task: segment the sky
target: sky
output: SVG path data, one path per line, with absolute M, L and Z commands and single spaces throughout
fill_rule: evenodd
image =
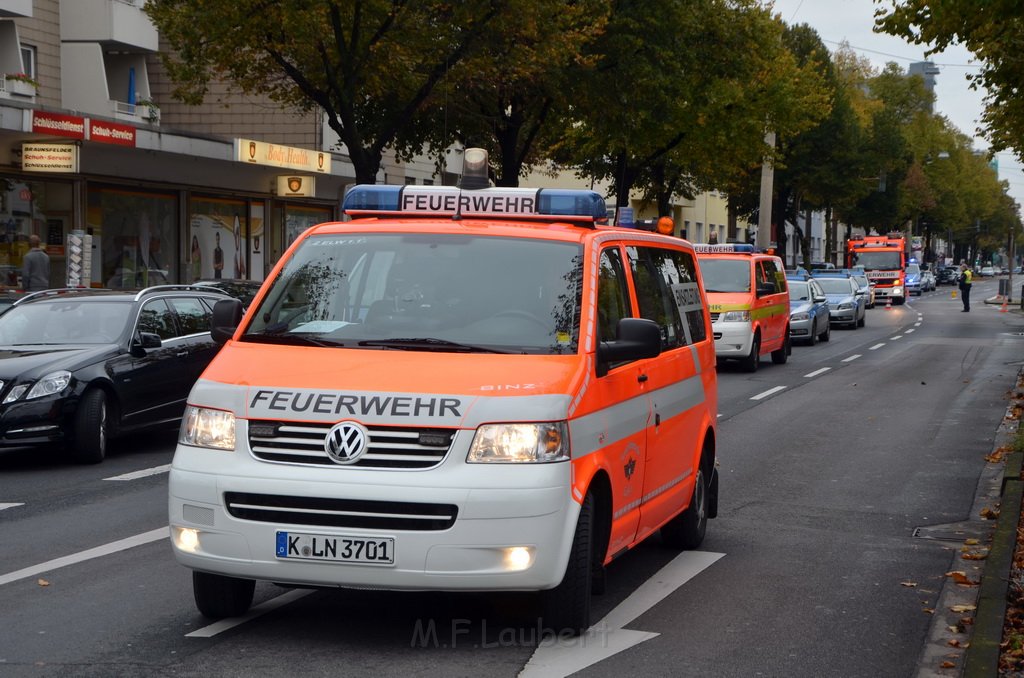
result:
M 773 0 L 774 10 L 788 24 L 806 23 L 817 31 L 824 44 L 831 50 L 837 49 L 842 41 L 848 42 L 852 50 L 871 61 L 879 70 L 889 62 L 895 62 L 905 70 L 910 63 L 925 60 L 926 45 L 913 45 L 893 36 L 875 33 L 873 29 L 875 9 L 891 9 L 891 0 L 876 4 L 871 0 Z M 975 149 L 987 149 L 990 145 L 977 131 L 983 108 L 984 92 L 972 90 L 966 78 L 979 70 L 969 51 L 958 45 L 926 58 L 939 66 L 935 89 L 935 112 L 944 116 L 964 134 L 974 139 Z M 1010 195 L 1024 208 L 1024 169 L 1009 151 L 998 153 L 999 178 L 1008 182 Z

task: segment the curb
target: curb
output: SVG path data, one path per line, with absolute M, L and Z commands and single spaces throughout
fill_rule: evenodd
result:
M 1017 542 L 1017 530 L 1024 498 L 1024 482 L 1021 478 L 1024 452 L 1012 450 L 1007 456 L 1002 482 L 999 514 L 981 579 L 976 610 L 970 643 L 966 651 L 963 674 L 964 678 L 987 678 L 997 675 L 1006 611 L 1010 574 Z M 1019 422 L 1010 416 L 1015 406 L 1021 402 L 1022 394 L 1015 385 L 1004 420 L 996 437 L 996 449 L 1015 437 Z M 1018 384 L 1024 376 L 1024 369 L 1018 373 Z

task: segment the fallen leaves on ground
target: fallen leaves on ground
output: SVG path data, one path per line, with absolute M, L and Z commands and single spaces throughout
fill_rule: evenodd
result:
M 951 578 L 957 584 L 968 586 L 976 586 L 981 582 L 970 579 L 964 571 L 951 571 L 946 573 L 946 576 Z M 955 611 L 961 611 L 954 608 L 963 606 L 956 606 L 952 609 Z M 970 609 L 975 609 L 972 605 Z

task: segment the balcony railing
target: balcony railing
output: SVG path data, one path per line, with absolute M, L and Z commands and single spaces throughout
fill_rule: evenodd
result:
M 160 108 L 154 104 L 146 102 L 138 102 L 134 104 L 118 101 L 113 101 L 115 118 L 141 119 L 154 124 L 159 122 L 160 114 Z

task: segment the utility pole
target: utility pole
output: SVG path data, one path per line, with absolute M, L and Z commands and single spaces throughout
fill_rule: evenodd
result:
M 760 249 L 767 249 L 771 245 L 772 205 L 774 167 L 770 159 L 765 157 L 762 165 L 759 204 L 759 211 L 758 228 L 755 241 L 755 246 Z M 776 139 L 775 131 L 768 131 L 765 136 L 765 143 L 774 150 Z

